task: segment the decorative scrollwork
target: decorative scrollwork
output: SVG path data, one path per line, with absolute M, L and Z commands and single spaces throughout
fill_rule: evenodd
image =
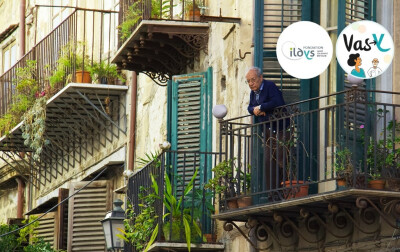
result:
M 166 83 L 172 78 L 167 74 L 161 73 L 157 73 L 145 71 L 141 72 L 145 74 L 149 77 L 158 85 L 161 86 L 167 86 Z
M 223 226 L 223 229 L 228 232 L 233 230 L 233 227 L 232 222 L 225 222 Z
M 387 214 L 390 214 L 396 218 L 396 219 L 400 217 L 400 200 L 398 199 L 392 199 L 394 200 L 390 200 L 384 203 L 383 204 L 383 212 Z
M 265 225 L 261 224 L 260 224 L 255 227 L 255 233 L 257 240 L 262 241 L 260 242 L 267 241 L 269 237 L 268 232 L 268 230 Z
M 368 204 L 376 210 L 380 215 L 383 220 L 388 224 L 395 229 L 399 229 L 400 228 L 396 225 L 391 222 L 393 221 L 388 218 L 388 214 L 392 214 L 395 217 L 399 215 L 400 209 L 400 200 L 397 199 L 388 201 L 384 206 L 384 210 L 383 213 L 376 204 L 366 197 L 358 197 L 356 201 L 356 206 L 360 208 L 366 208 Z M 381 202 L 382 204 L 382 199 Z
M 208 34 L 206 33 L 202 34 L 177 34 L 173 35 L 176 36 L 180 38 L 188 44 L 189 46 L 198 51 L 202 50 L 206 53 L 207 53 L 206 48 L 207 50 L 208 40 Z
M 345 98 L 347 102 L 366 102 L 367 98 L 367 95 L 366 90 L 357 89 L 357 87 L 356 87 L 347 91 L 345 95 Z
M 228 232 L 233 230 L 233 227 L 235 227 L 239 232 L 247 241 L 253 248 L 259 251 L 269 250 L 270 247 L 272 243 L 266 248 L 260 248 L 255 245 L 249 238 L 235 223 L 231 221 L 228 221 L 224 223 L 223 227 L 225 231 L 229 231 Z M 262 241 L 266 241 L 268 238 L 269 237 L 268 234 L 270 230 L 268 227 L 263 224 L 258 224 L 256 227 L 256 237 L 257 239 L 261 239 Z

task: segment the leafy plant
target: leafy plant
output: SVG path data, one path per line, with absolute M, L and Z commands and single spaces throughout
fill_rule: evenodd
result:
M 178 5 L 175 5 L 171 6 L 171 1 L 169 0 L 161 0 L 163 1 L 157 0 L 152 0 L 151 5 L 151 17 L 154 18 L 159 19 L 157 18 L 166 19 L 171 19 L 171 14 L 170 9 Z
M 186 199 L 185 197 L 185 208 L 192 208 L 193 210 L 193 217 L 196 221 L 200 220 L 202 216 L 206 215 L 207 216 L 211 216 L 215 211 L 215 209 L 212 203 L 213 195 L 212 191 L 207 191 L 203 189 L 196 189 L 189 193 L 188 194 Z
M 17 240 L 18 238 L 17 233 L 12 233 L 12 234 L 4 236 L 0 239 L 0 251 L 22 251 L 17 248 L 19 247 L 21 243 Z M 0 225 L 0 234 L 4 234 L 14 230 L 18 228 L 16 225 L 7 225 L 4 224 Z
M 93 63 L 93 65 L 89 67 L 89 71 L 93 82 L 98 82 L 102 83 L 113 84 L 117 78 L 123 82 L 126 80 L 118 73 L 117 68 L 118 67 L 114 64 L 110 64 L 106 61 L 100 61 L 102 62 L 97 62 Z
M 354 167 L 352 159 L 352 154 L 350 150 L 346 147 L 342 149 L 337 151 L 336 152 L 336 157 L 334 165 L 337 176 L 337 178 L 341 179 L 345 179 L 347 184 L 351 182 L 355 167 Z
M 20 122 L 23 115 L 33 104 L 38 94 L 39 88 L 39 84 L 37 80 L 36 71 L 37 65 L 35 60 L 29 60 L 26 62 L 26 66 L 22 67 L 16 69 L 16 75 L 13 81 L 13 85 L 15 85 L 15 92 L 9 112 L 4 115 L 0 120 L 0 131 L 7 134 L 14 127 Z
M 158 192 L 158 186 L 153 176 L 151 176 L 153 182 L 150 190 L 143 187 L 140 188 L 139 199 L 141 203 L 138 204 L 139 208 L 139 214 L 135 214 L 132 204 L 128 201 L 128 206 L 126 210 L 126 214 L 127 218 L 124 220 L 124 224 L 125 230 L 119 230 L 125 235 L 117 235 L 119 237 L 135 246 L 136 251 L 147 251 L 156 238 L 158 231 L 158 224 L 156 225 L 157 217 L 154 205 L 156 199 L 159 199 Z
M 159 158 L 160 152 L 158 151 L 153 152 L 147 153 L 146 152 L 145 157 L 138 158 L 137 160 L 137 164 L 142 166 L 143 167 L 150 163 L 150 162 L 154 162 L 156 167 L 160 167 L 161 165 L 161 160 Z
M 24 144 L 29 147 L 34 151 L 33 159 L 38 160 L 42 151 L 44 145 L 49 144 L 49 139 L 48 141 L 45 137 L 46 123 L 45 125 L 46 115 L 46 104 L 47 100 L 46 97 L 41 97 L 36 100 L 31 109 L 26 112 L 23 117 L 23 123 L 21 128 L 23 133 L 21 134 L 24 139 Z
M 39 222 L 37 221 L 32 224 L 22 229 L 18 232 L 13 233 L 3 237 L 0 240 L 0 251 L 15 252 L 57 252 L 56 250 L 52 249 L 50 243 L 46 242 L 42 238 L 38 236 L 37 228 L 39 227 Z M 4 234 L 17 229 L 17 225 L 0 225 L 0 234 Z M 30 216 L 29 219 L 23 221 L 22 223 L 25 224 L 32 221 L 37 218 L 34 216 Z
M 206 189 L 210 189 L 214 191 L 219 194 L 220 193 L 228 192 L 232 197 L 235 196 L 236 192 L 235 193 L 234 183 L 237 182 L 233 179 L 234 161 L 235 159 L 231 160 L 227 160 L 223 161 L 211 169 L 214 173 L 214 177 L 209 180 L 208 182 L 205 186 Z
M 385 135 L 386 137 L 382 139 L 375 141 L 370 141 L 367 151 L 367 163 L 370 169 L 370 175 L 379 178 L 383 173 L 387 178 L 394 177 L 400 177 L 400 150 L 399 146 L 400 142 L 400 124 L 395 121 L 390 121 L 387 126 L 380 135 Z M 383 132 L 386 131 L 386 134 Z
M 191 251 L 191 243 L 192 239 L 197 237 L 201 237 L 201 231 L 199 226 L 193 218 L 191 213 L 190 208 L 185 208 L 182 203 L 184 198 L 187 198 L 188 194 L 193 190 L 194 181 L 197 176 L 198 170 L 197 168 L 190 181 L 187 185 L 182 195 L 178 198 L 173 192 L 172 185 L 169 178 L 167 174 L 165 174 L 165 181 L 164 200 L 163 198 L 164 205 L 168 211 L 163 217 L 164 218 L 169 217 L 169 220 L 165 221 L 163 227 L 163 231 L 166 239 L 171 238 L 171 240 L 179 240 L 181 234 L 181 230 L 184 230 L 184 234 L 188 249 L 189 252 Z
M 86 47 L 84 42 L 77 42 L 71 41 L 63 46 L 59 52 L 59 56 L 57 60 L 57 65 L 51 76 L 49 78 L 50 86 L 53 87 L 57 84 L 61 83 L 64 85 L 68 82 L 72 80 L 72 76 L 68 73 L 69 69 L 88 71 L 90 67 L 90 62 L 89 57 L 86 52 Z
M 142 0 L 140 0 L 135 2 L 130 6 L 127 8 L 125 15 L 125 19 L 118 28 L 119 28 L 120 32 L 120 36 L 122 40 L 124 40 L 128 38 L 131 34 L 133 28 L 140 19 L 142 16 Z

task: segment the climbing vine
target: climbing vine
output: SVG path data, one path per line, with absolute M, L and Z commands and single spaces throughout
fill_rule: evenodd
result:
M 45 134 L 46 106 L 47 98 L 43 96 L 37 99 L 34 103 L 31 109 L 30 109 L 23 115 L 23 119 L 22 130 L 23 131 L 22 136 L 25 139 L 24 144 L 29 147 L 33 150 L 33 158 L 38 161 L 44 145 L 49 144 L 49 140 L 45 139 Z

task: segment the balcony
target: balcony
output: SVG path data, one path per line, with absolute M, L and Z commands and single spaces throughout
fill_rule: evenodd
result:
M 120 75 L 107 57 L 111 49 L 110 40 L 106 44 L 103 26 L 97 26 L 98 22 L 110 19 L 110 15 L 117 15 L 111 11 L 91 11 L 77 8 L 58 26 L 35 46 L 10 69 L 0 76 L 1 89 L 0 94 L 1 137 L 0 142 L 1 159 L 37 188 L 53 185 L 60 182 L 63 177 L 91 163 L 99 161 L 102 157 L 94 154 L 95 151 L 110 149 L 126 132 L 126 115 L 124 104 L 124 95 L 128 88 L 116 80 Z M 79 70 L 89 71 L 93 80 L 84 79 L 84 74 L 78 75 Z M 85 25 L 86 29 L 77 29 Z M 106 70 L 101 75 L 100 70 Z
M 249 123 L 247 116 L 220 121 L 220 152 L 225 161 L 213 168 L 214 176 L 219 171 L 223 171 L 217 178 L 221 186 L 220 191 L 219 212 L 212 217 L 226 222 L 224 228 L 228 231 L 238 227 L 237 222 L 246 222 L 246 227 L 253 229 L 257 239 L 270 249 L 274 246 L 307 248 L 318 247 L 317 243 L 324 242 L 329 243 L 332 237 L 338 240 L 338 245 L 343 245 L 347 241 L 358 242 L 369 237 L 373 234 L 380 239 L 386 235 L 383 227 L 398 229 L 396 222 L 399 210 L 400 151 L 399 147 L 400 139 L 399 106 L 400 93 L 363 90 L 356 88 L 345 91 L 291 104 L 276 109 L 268 122 L 255 124 Z M 383 188 L 374 190 L 369 182 L 376 179 L 383 180 Z M 253 247 L 258 246 L 242 233 Z
M 216 230 L 215 221 L 210 218 L 214 211 L 214 196 L 212 192 L 204 189 L 204 183 L 211 177 L 210 168 L 220 157 L 218 153 L 207 153 L 176 151 L 165 151 L 155 158 L 129 178 L 128 184 L 127 197 L 130 207 L 127 212 L 127 217 L 130 227 L 125 229 L 129 242 L 125 244 L 125 251 L 132 251 L 132 248 L 146 247 L 153 233 L 155 238 L 149 251 L 169 250 L 178 251 L 187 251 L 188 245 L 188 237 L 190 237 L 191 251 L 224 251 L 224 245 L 216 242 Z M 153 228 L 148 228 L 149 222 Z M 144 236 L 144 240 L 139 238 Z
M 199 57 L 200 50 L 207 53 L 209 24 L 204 23 L 204 15 L 200 16 L 200 8 L 205 6 L 204 0 L 173 0 L 169 1 L 155 0 L 141 0 L 135 1 L 129 0 L 125 0 L 120 2 L 121 7 L 119 21 L 120 19 L 120 48 L 113 60 L 120 68 L 143 73 L 147 75 L 161 85 L 165 84 L 173 75 L 181 74 L 185 71 L 187 66 L 193 67 L 194 59 Z

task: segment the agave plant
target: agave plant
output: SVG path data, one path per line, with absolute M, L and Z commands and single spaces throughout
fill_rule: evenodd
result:
M 199 226 L 193 218 L 190 208 L 184 207 L 183 203 L 184 199 L 193 189 L 195 179 L 198 173 L 198 169 L 197 168 L 190 181 L 187 185 L 182 195 L 178 197 L 174 194 L 171 182 L 166 173 L 165 176 L 165 184 L 164 197 L 163 201 L 165 206 L 168 211 L 163 217 L 164 218 L 169 216 L 169 220 L 164 222 L 163 229 L 164 235 L 166 239 L 177 240 L 180 238 L 182 228 L 184 231 L 185 239 L 187 244 L 188 250 L 190 252 L 192 238 L 201 237 L 201 231 Z

